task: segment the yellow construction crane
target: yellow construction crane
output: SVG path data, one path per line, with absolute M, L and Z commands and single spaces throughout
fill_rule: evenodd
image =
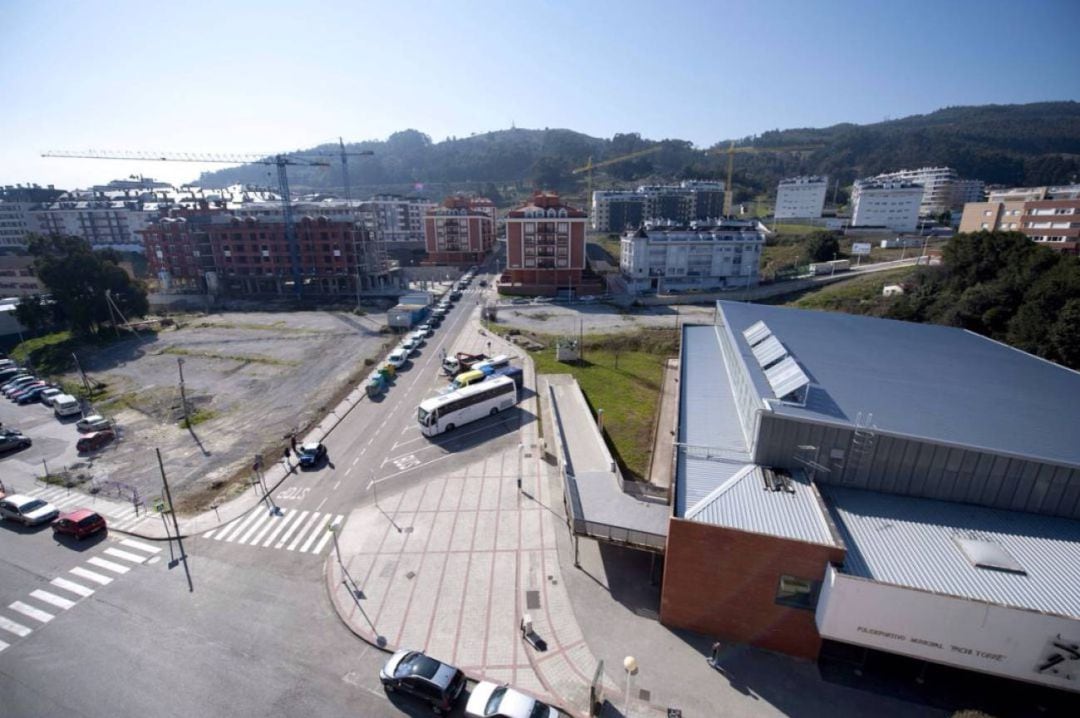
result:
M 742 146 L 736 147 L 732 140 L 727 148 L 714 148 L 706 151 L 706 154 L 727 154 L 727 161 L 724 206 L 723 210 L 724 216 L 731 216 L 733 201 L 733 165 L 734 155 L 738 153 L 773 153 L 796 152 L 807 152 L 823 148 L 823 144 L 768 147 Z
M 587 203 L 591 203 L 592 199 L 592 170 L 604 167 L 632 159 L 652 154 L 661 150 L 662 146 L 658 145 L 653 147 L 602 161 L 594 164 L 591 155 L 586 165 L 572 170 L 572 174 L 580 174 L 587 171 Z

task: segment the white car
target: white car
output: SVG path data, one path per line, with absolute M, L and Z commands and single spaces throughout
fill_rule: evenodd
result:
M 40 397 L 40 402 L 48 406 L 52 406 L 53 402 L 53 398 L 63 393 L 62 389 L 50 388 L 41 392 Z
M 402 367 L 408 359 L 409 354 L 409 350 L 401 346 L 399 346 L 392 351 L 386 361 L 397 369 Z
M 22 523 L 27 526 L 32 526 L 51 521 L 59 515 L 58 509 L 54 506 L 41 499 L 26 495 L 12 494 L 0 500 L 0 517 Z
M 420 330 L 418 330 L 409 335 L 412 340 L 414 347 L 418 347 L 426 343 L 426 339 L 427 335 L 426 331 Z
M 111 422 L 100 414 L 92 414 L 78 421 L 76 425 L 77 430 L 81 432 L 92 432 L 111 428 Z
M 506 686 L 482 680 L 471 692 L 464 714 L 472 718 L 559 718 L 555 709 L 533 698 Z

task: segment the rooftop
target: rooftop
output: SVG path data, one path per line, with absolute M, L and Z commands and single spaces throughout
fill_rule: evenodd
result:
M 889 584 L 1080 619 L 1080 521 L 986 508 L 964 504 L 821 485 L 821 491 L 847 550 L 843 571 L 847 574 Z M 974 559 L 972 548 L 983 548 L 990 556 Z M 981 564 L 998 563 L 997 568 L 974 564 L 975 559 Z
M 773 390 L 742 332 L 761 319 L 811 380 L 805 407 L 771 401 L 772 410 L 780 415 L 848 426 L 871 413 L 876 432 L 913 437 L 1071 466 L 1080 466 L 1080 445 L 1074 429 L 1080 424 L 1080 373 L 961 329 L 852 315 L 722 301 L 716 304 L 730 330 L 760 398 L 774 399 Z M 695 382 L 692 398 L 713 390 L 722 364 L 716 342 L 692 341 L 688 332 L 684 352 L 691 355 L 687 366 L 703 365 L 686 379 Z M 709 416 L 717 414 L 716 402 L 698 408 Z

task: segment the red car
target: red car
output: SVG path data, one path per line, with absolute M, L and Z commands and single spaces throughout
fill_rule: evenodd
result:
M 60 515 L 52 524 L 52 528 L 55 534 L 64 534 L 73 536 L 79 540 L 98 531 L 106 530 L 107 526 L 104 517 L 91 510 L 83 508 L 79 508 Z
M 77 441 L 76 448 L 79 453 L 91 452 L 100 448 L 114 439 L 115 435 L 113 431 L 108 428 L 103 430 L 89 433 L 84 435 Z

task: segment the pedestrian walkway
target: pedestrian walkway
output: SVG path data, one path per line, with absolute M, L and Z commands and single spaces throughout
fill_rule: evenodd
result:
M 337 529 L 344 520 L 344 516 L 296 509 L 282 509 L 275 511 L 256 509 L 245 518 L 203 533 L 202 538 L 239 545 L 301 553 L 320 554 L 326 549 L 331 537 L 330 529 Z
M 136 566 L 149 562 L 155 562 L 162 548 L 131 539 L 124 539 L 114 543 L 110 541 L 105 543 L 105 548 L 86 560 L 83 565 L 74 567 L 63 575 L 51 579 L 45 587 L 34 589 L 22 600 L 15 601 L 0 611 L 0 652 L 10 647 L 9 641 L 27 638 L 32 632 L 53 620 L 60 612 L 72 609 L 80 602 L 129 572 Z
M 62 512 L 71 511 L 77 508 L 88 508 L 105 517 L 110 529 L 126 532 L 135 532 L 147 522 L 161 523 L 160 515 L 143 507 L 136 508 L 131 503 L 97 497 L 62 487 L 39 485 L 25 493 L 53 504 Z

